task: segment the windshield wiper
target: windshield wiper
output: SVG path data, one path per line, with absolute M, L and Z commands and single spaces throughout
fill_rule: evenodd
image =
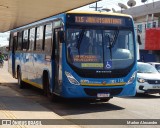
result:
M 118 36 L 119 32 L 119 28 L 117 31 L 115 31 L 113 39 L 111 39 L 111 38 L 108 34 L 107 36 L 109 40 L 109 48 L 108 46 L 110 53 L 110 57 L 112 61 L 112 49 L 116 43 Z
M 112 48 L 113 48 L 116 43 L 118 37 L 119 31 L 119 29 L 116 30 L 118 31 L 115 31 L 113 39 L 111 40 L 110 36 L 109 38 L 110 38 L 109 42 L 110 40 L 109 44 L 109 47 Z

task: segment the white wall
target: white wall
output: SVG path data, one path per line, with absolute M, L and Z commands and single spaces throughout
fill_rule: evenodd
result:
M 142 42 L 142 45 L 139 46 L 140 49 L 145 49 L 145 32 L 147 28 L 152 28 L 153 26 L 153 22 L 156 22 L 156 27 L 158 27 L 158 18 L 154 17 L 154 18 L 153 20 L 151 16 L 148 17 L 148 22 L 146 22 L 146 18 L 147 20 L 146 16 L 142 17 L 141 17 L 135 20 L 137 21 L 134 21 L 135 29 L 136 31 L 139 24 L 140 27 L 141 25 L 142 27 L 142 31 L 141 36 L 142 40 L 141 38 Z M 150 26 L 147 26 L 147 24 L 150 24 Z

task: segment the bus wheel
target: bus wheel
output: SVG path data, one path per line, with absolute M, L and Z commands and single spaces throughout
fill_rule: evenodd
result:
M 19 68 L 17 73 L 18 75 L 18 82 L 19 88 L 22 88 L 20 89 L 24 88 L 24 85 L 22 84 L 24 84 L 22 80 L 21 74 L 21 70 Z

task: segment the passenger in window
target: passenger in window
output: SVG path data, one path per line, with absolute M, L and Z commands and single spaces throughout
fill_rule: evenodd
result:
M 88 37 L 84 34 L 83 38 L 80 45 L 80 54 L 85 55 L 83 54 L 88 54 L 89 52 L 90 42 L 89 41 L 89 37 Z

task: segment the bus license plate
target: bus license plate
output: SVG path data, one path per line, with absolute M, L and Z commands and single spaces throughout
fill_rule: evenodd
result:
M 110 94 L 108 93 L 98 93 L 97 96 L 97 97 L 101 98 L 99 97 L 110 97 Z
M 154 89 L 160 89 L 160 86 L 153 86 Z

